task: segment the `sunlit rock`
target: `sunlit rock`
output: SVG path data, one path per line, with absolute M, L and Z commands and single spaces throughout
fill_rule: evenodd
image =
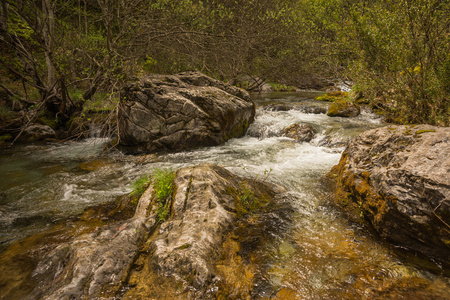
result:
M 63 243 L 47 253 L 39 262 L 33 272 L 32 279 L 39 283 L 29 297 L 49 299 L 86 299 L 113 298 L 120 294 L 126 299 L 144 299 L 163 294 L 165 299 L 205 299 L 218 293 L 220 289 L 241 298 L 254 287 L 253 275 L 247 275 L 245 287 L 231 278 L 241 279 L 241 274 L 237 270 L 247 268 L 250 273 L 253 267 L 246 264 L 240 253 L 250 254 L 281 230 L 287 232 L 292 211 L 289 205 L 293 198 L 283 187 L 265 182 L 236 176 L 223 168 L 208 164 L 179 169 L 174 179 L 167 220 L 161 219 L 159 213 L 160 207 L 155 196 L 155 190 L 151 185 L 139 199 L 134 216 L 107 225 Z M 231 269 L 225 267 L 231 264 L 236 267 Z M 235 286 L 242 286 L 242 291 L 237 290 Z
M 446 127 L 435 127 L 427 125 L 411 126 L 391 126 L 366 131 L 351 141 L 342 155 L 339 165 L 335 166 L 329 175 L 337 180 L 337 192 L 336 199 L 342 206 L 353 209 L 368 219 L 381 236 L 393 243 L 416 251 L 447 264 L 450 254 L 450 129 Z

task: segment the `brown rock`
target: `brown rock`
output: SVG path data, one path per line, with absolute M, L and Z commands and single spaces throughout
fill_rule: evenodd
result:
M 159 206 L 155 196 L 155 191 L 151 185 L 140 198 L 133 217 L 110 224 L 90 233 L 80 235 L 71 241 L 65 242 L 45 254 L 33 272 L 33 281 L 39 283 L 29 297 L 31 299 L 86 299 L 113 298 L 126 287 L 126 294 L 124 298 L 140 299 L 153 298 L 159 295 L 170 299 L 204 299 L 208 292 L 212 298 L 214 288 L 222 278 L 223 270 L 215 263 L 227 254 L 221 256 L 224 243 L 238 220 L 242 220 L 248 214 L 255 218 L 253 214 L 268 207 L 268 215 L 277 220 L 278 227 L 284 218 L 277 215 L 275 209 L 269 205 L 279 201 L 288 203 L 293 196 L 280 186 L 250 179 L 241 178 L 220 167 L 208 164 L 179 169 L 173 182 L 174 189 L 168 203 L 169 212 L 167 221 L 163 222 L 158 217 Z M 273 224 L 263 231 L 278 230 Z M 244 228 L 248 231 L 252 227 L 248 223 Z M 253 286 L 249 277 L 248 288 Z M 164 291 L 161 295 L 160 286 Z
M 282 130 L 282 135 L 291 138 L 295 139 L 298 142 L 308 142 L 312 140 L 317 132 L 311 125 L 305 124 L 294 124 L 292 125 L 287 127 Z
M 388 241 L 424 254 L 447 264 L 450 254 L 450 128 L 436 127 L 426 125 L 412 126 L 396 126 L 389 126 L 364 132 L 351 141 L 342 155 L 339 165 L 335 166 L 329 175 L 337 179 L 336 201 L 344 206 L 356 208 L 369 220 L 380 235 Z

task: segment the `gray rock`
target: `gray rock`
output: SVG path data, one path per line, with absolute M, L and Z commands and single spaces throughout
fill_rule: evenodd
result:
M 259 86 L 259 92 L 273 92 L 274 90 L 272 86 L 267 83 L 264 83 Z
M 35 125 L 28 126 L 23 132 L 22 136 L 20 138 L 21 140 L 30 141 L 40 141 L 44 140 L 48 138 L 54 138 L 56 134 L 54 130 L 50 127 L 46 125 L 35 124 Z
M 33 292 L 31 298 L 60 299 L 93 299 L 106 290 L 117 290 L 125 280 L 138 252 L 140 244 L 148 235 L 149 231 L 156 223 L 154 216 L 150 217 L 145 216 L 149 207 L 153 189 L 149 188 L 141 198 L 135 214 L 133 218 L 119 223 L 104 227 L 93 233 L 82 235 L 74 240 L 60 245 L 46 255 L 39 263 L 33 273 L 33 278 L 41 283 Z
M 294 109 L 308 114 L 325 114 L 327 113 L 327 109 L 325 107 L 311 106 L 302 105 L 298 105 L 294 107 Z
M 267 111 L 286 111 L 293 110 L 294 108 L 294 106 L 289 104 L 270 104 L 263 107 L 263 109 Z
M 321 146 L 333 148 L 342 148 L 347 146 L 350 139 L 349 137 L 344 137 L 336 135 L 332 135 L 328 136 L 324 136 L 318 143 L 318 146 Z
M 248 136 L 257 138 L 261 140 L 267 138 L 273 137 L 280 136 L 280 134 L 279 129 L 275 129 L 271 126 L 270 126 L 263 124 L 258 123 L 254 123 L 248 128 L 247 135 Z
M 425 125 L 413 126 L 391 126 L 366 131 L 350 142 L 342 156 L 338 166 L 334 167 L 331 173 L 337 180 L 337 202 L 346 206 L 356 206 L 372 224 L 381 236 L 392 243 L 417 251 L 447 264 L 450 254 L 450 128 Z
M 198 147 L 219 145 L 231 138 L 243 136 L 247 128 L 253 122 L 255 113 L 255 105 L 246 91 L 211 78 L 199 72 L 188 72 L 175 75 L 154 75 L 146 77 L 141 80 L 126 87 L 122 94 L 118 117 L 119 146 L 132 152 L 140 152 L 149 153 L 161 151 L 175 151 L 186 150 Z

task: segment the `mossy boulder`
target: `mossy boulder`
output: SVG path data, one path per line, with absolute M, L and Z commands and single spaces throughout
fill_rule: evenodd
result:
M 449 175 L 450 165 L 450 128 L 425 125 L 415 126 L 390 126 L 371 130 L 364 132 L 351 141 L 342 155 L 340 162 L 328 175 L 337 182 L 336 202 L 354 215 L 363 215 L 382 237 L 395 244 L 423 254 L 448 266 L 448 259 L 450 255 L 450 179 Z
M 127 86 L 122 93 L 118 116 L 119 147 L 127 152 L 140 153 L 150 153 L 166 151 L 181 151 L 200 147 L 220 145 L 229 139 L 243 136 L 249 125 L 253 122 L 255 113 L 255 104 L 250 98 L 248 93 L 244 90 L 211 78 L 199 72 L 187 72 L 174 75 L 151 75 L 144 78 Z
M 353 103 L 343 100 L 335 100 L 329 108 L 327 114 L 328 116 L 333 117 L 354 117 L 359 115 L 360 113 L 360 107 L 357 105 Z

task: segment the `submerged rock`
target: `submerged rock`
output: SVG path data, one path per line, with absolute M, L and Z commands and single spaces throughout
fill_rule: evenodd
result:
M 245 268 L 242 258 L 237 259 L 241 253 L 248 253 L 250 244 L 243 239 L 248 250 L 240 249 L 240 244 L 236 242 L 239 232 L 233 233 L 236 226 L 248 232 L 253 226 L 247 222 L 245 227 L 240 227 L 235 223 L 251 215 L 252 224 L 258 223 L 256 213 L 268 207 L 271 218 L 276 218 L 281 225 L 283 217 L 276 215 L 277 208 L 272 205 L 277 202 L 289 202 L 289 195 L 284 188 L 264 182 L 239 177 L 218 166 L 206 164 L 177 170 L 173 185 L 173 191 L 170 200 L 168 220 L 162 223 L 158 212 L 160 208 L 156 199 L 154 188 L 150 186 L 140 198 L 134 216 L 100 228 L 94 232 L 84 234 L 49 251 L 33 271 L 33 280 L 39 283 L 29 298 L 62 299 L 76 298 L 74 299 L 123 298 L 139 299 L 156 297 L 170 299 L 203 298 L 214 298 L 220 289 L 235 293 L 238 298 L 244 296 L 231 285 L 238 283 L 223 278 L 229 256 L 239 267 Z M 244 290 L 247 294 L 254 284 L 250 276 Z M 277 228 L 267 228 L 266 231 L 281 230 Z M 279 227 L 286 229 L 284 225 Z
M 271 104 L 270 105 L 266 105 L 263 109 L 267 111 L 287 111 L 291 110 L 300 111 L 304 113 L 311 114 L 323 114 L 327 113 L 327 109 L 325 107 L 321 107 L 312 105 L 304 105 L 282 104 Z
M 335 100 L 328 110 L 327 115 L 331 117 L 355 117 L 359 115 L 360 113 L 360 107 L 357 105 L 347 101 L 343 100 Z
M 267 111 L 287 111 L 292 110 L 294 109 L 294 105 L 286 104 L 270 104 L 263 107 L 263 109 Z
M 259 123 L 254 123 L 249 127 L 247 132 L 247 136 L 254 137 L 260 139 L 260 140 L 266 138 L 275 137 L 280 135 L 279 129 L 275 129 L 271 126 Z
M 134 152 L 149 153 L 168 150 L 173 151 L 186 150 L 198 147 L 219 145 L 231 138 L 243 136 L 249 125 L 253 122 L 255 113 L 255 105 L 245 90 L 224 83 L 209 77 L 199 72 L 188 72 L 175 75 L 154 75 L 148 76 L 135 83 L 130 84 L 122 93 L 118 117 L 119 144 L 125 151 Z
M 419 252 L 447 265 L 450 253 L 450 129 L 425 125 L 413 126 L 396 126 L 389 126 L 364 132 L 351 141 L 342 155 L 339 165 L 335 166 L 329 175 L 336 178 L 337 184 L 336 200 L 341 205 L 358 213 L 360 212 L 367 218 L 382 237 L 395 244 Z

